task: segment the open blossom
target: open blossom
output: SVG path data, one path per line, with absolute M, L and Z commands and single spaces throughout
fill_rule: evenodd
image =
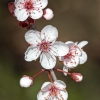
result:
M 20 79 L 20 86 L 23 87 L 27 88 L 28 87 L 32 85 L 33 81 L 34 80 L 30 77 L 25 75 Z
M 48 2 L 48 0 L 15 0 L 15 7 L 16 7 L 14 12 L 15 14 L 15 15 L 19 21 L 24 21 L 29 17 L 31 17 L 33 19 L 37 19 L 41 18 L 43 14 L 43 10 L 41 9 L 43 9 L 47 6 Z
M 35 20 L 29 17 L 24 21 L 18 21 L 19 26 L 22 26 L 20 27 L 30 29 L 30 25 L 31 25 L 35 23 Z M 8 5 L 8 9 L 11 14 L 15 17 L 16 17 L 14 13 L 15 7 L 14 2 L 10 2 Z
M 66 69 L 68 67 L 69 68 L 73 68 L 77 66 L 78 64 L 82 64 L 86 62 L 87 60 L 87 54 L 86 54 L 84 50 L 83 52 L 83 48 L 88 42 L 87 41 L 83 41 L 78 44 L 71 41 L 64 43 L 67 44 L 69 48 L 69 50 L 68 54 L 64 55 L 66 56 L 59 57 L 59 60 L 62 61 L 63 61 L 64 65 L 65 67 L 66 65 Z
M 54 56 L 63 56 L 67 54 L 69 50 L 68 46 L 65 43 L 56 41 L 56 40 L 58 36 L 58 30 L 54 27 L 52 25 L 48 25 L 44 27 L 41 32 L 40 32 L 36 30 L 30 30 L 25 34 L 25 38 L 26 40 L 30 45 L 30 46 L 25 53 L 25 59 L 26 61 L 30 61 L 35 60 L 40 56 L 40 62 L 43 68 L 47 69 L 51 69 L 54 68 L 54 67 L 56 63 L 56 57 Z
M 41 90 L 38 94 L 37 97 L 38 100 L 67 100 L 68 96 L 68 94 L 66 90 L 66 85 L 63 81 L 57 80 L 55 81 L 53 82 L 55 83 L 47 82 L 46 82 L 42 85 Z

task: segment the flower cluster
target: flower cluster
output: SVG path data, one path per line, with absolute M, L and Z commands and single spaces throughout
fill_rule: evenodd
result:
M 51 20 L 52 19 L 54 15 L 52 10 L 49 8 L 48 8 L 44 10 L 43 10 L 48 4 L 48 0 L 15 0 L 15 2 L 10 2 L 8 5 L 8 9 L 11 14 L 15 17 L 16 17 L 20 26 L 24 28 L 28 28 L 29 29 L 31 24 L 34 24 L 36 19 L 38 19 L 42 17 L 43 15 L 43 18 L 47 20 Z
M 54 15 L 52 10 L 49 8 L 43 10 L 47 5 L 48 4 L 48 0 L 15 0 L 15 2 L 11 2 L 8 4 L 8 8 L 10 12 L 13 16 L 17 18 L 18 22 L 18 23 L 21 27 L 29 29 L 25 34 L 25 39 L 29 46 L 25 53 L 25 59 L 28 63 L 34 60 L 36 61 L 40 56 L 40 63 L 42 67 L 41 71 L 37 73 L 33 76 L 29 76 L 25 75 L 20 79 L 20 83 L 21 87 L 25 87 L 26 88 L 31 86 L 32 85 L 35 78 L 37 76 L 46 71 L 48 72 L 48 76 L 50 80 L 50 82 L 45 82 L 42 86 L 40 91 L 37 96 L 37 99 L 40 100 L 67 100 L 68 98 L 68 94 L 66 90 L 66 84 L 62 81 L 57 79 L 56 74 L 55 76 L 54 70 L 64 73 L 65 76 L 69 75 L 73 80 L 77 82 L 81 82 L 83 78 L 83 76 L 79 73 L 75 73 L 77 72 L 69 73 L 70 69 L 74 68 L 80 64 L 84 64 L 87 60 L 87 55 L 85 51 L 83 49 L 84 46 L 88 44 L 88 41 L 83 41 L 79 43 L 77 42 L 68 41 L 66 42 L 56 41 L 58 37 L 58 32 L 57 28 L 51 25 L 48 25 L 44 27 L 41 31 L 39 31 L 34 27 L 35 25 L 35 20 L 40 18 L 43 16 L 44 19 L 48 20 L 52 19 Z M 56 59 L 58 56 L 59 61 L 62 62 L 64 68 L 60 69 L 55 68 L 56 64 Z

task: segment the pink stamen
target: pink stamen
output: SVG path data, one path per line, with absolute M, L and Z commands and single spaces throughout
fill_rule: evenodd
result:
M 45 41 L 44 41 L 39 45 L 40 49 L 40 50 L 44 51 L 48 51 L 50 46 L 50 43 Z
M 53 86 L 49 89 L 50 95 L 57 96 L 59 89 L 57 87 Z
M 24 8 L 25 7 L 29 12 L 29 10 L 33 10 L 34 8 L 33 3 L 30 1 L 32 0 L 25 2 Z

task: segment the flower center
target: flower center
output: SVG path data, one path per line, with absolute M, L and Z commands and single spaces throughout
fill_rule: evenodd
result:
M 63 57 L 65 58 L 63 59 L 70 59 L 78 55 L 77 48 L 76 50 L 77 47 L 75 45 L 74 47 L 70 47 L 69 49 L 69 53 Z
M 58 90 L 55 86 L 52 86 L 49 90 L 51 95 L 56 96 L 57 96 Z
M 40 50 L 45 51 L 45 52 L 49 50 L 50 43 L 43 41 L 40 45 Z
M 70 51 L 68 54 L 64 56 L 64 59 L 71 59 L 69 58 L 73 56 L 73 55 Z
M 30 10 L 34 8 L 33 6 L 33 2 L 32 4 L 31 0 L 30 0 L 26 2 L 25 3 L 25 8 L 28 10 Z
M 59 87 L 58 89 L 57 87 L 53 85 L 52 87 L 48 89 L 49 93 L 49 94 L 46 98 L 45 96 L 45 100 L 64 100 L 64 99 L 60 93 Z

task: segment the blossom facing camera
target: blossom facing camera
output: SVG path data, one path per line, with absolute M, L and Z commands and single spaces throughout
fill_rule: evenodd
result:
M 69 50 L 68 46 L 65 43 L 56 41 L 56 40 L 58 36 L 58 30 L 54 27 L 52 25 L 48 25 L 44 27 L 41 32 L 40 32 L 36 30 L 28 30 L 30 31 L 26 32 L 25 37 L 25 39 L 30 45 L 25 53 L 25 60 L 29 62 L 33 60 L 36 60 L 40 55 L 40 62 L 42 67 L 46 69 L 51 69 L 55 67 L 56 63 L 56 56 L 63 56 L 67 54 Z
M 48 8 L 44 10 L 44 12 L 43 16 L 45 20 L 51 20 L 52 19 L 54 15 L 52 10 L 49 8 Z
M 83 78 L 83 76 L 79 73 L 71 73 L 71 78 L 75 80 L 77 82 L 81 82 Z
M 24 21 L 29 17 L 31 17 L 33 19 L 37 19 L 41 18 L 43 14 L 43 10 L 41 9 L 43 9 L 47 6 L 48 2 L 48 0 L 15 0 L 14 5 L 15 3 L 15 7 L 16 7 L 14 12 L 16 17 L 18 18 L 16 19 L 20 21 Z
M 54 83 L 49 82 L 45 82 L 42 86 L 40 91 L 37 96 L 37 99 L 40 100 L 67 100 L 68 96 L 68 94 L 66 90 L 66 85 L 63 81 L 59 80 L 55 80 L 57 81 L 54 81 Z
M 19 26 L 22 26 L 20 27 L 30 29 L 30 25 L 34 24 L 35 22 L 35 20 L 29 17 L 24 21 L 18 21 Z M 8 5 L 8 9 L 11 14 L 15 17 L 16 17 L 14 11 L 15 11 L 15 7 L 14 2 L 10 2 Z
M 27 88 L 33 84 L 33 79 L 31 77 L 24 75 L 20 80 L 20 86 L 23 87 Z

